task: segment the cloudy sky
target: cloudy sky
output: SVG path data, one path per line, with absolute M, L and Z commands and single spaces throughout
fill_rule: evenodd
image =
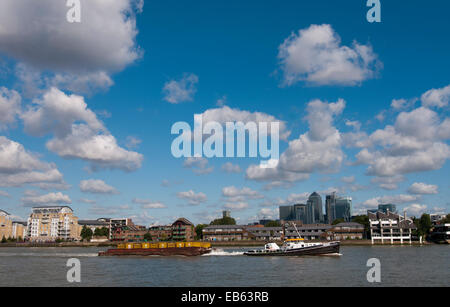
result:
M 71 205 L 79 218 L 130 217 L 144 225 L 168 223 L 180 215 L 198 223 L 208 222 L 228 208 L 241 224 L 261 218 L 278 218 L 278 205 L 304 202 L 310 193 L 317 191 L 323 196 L 332 191 L 353 197 L 354 213 L 362 213 L 382 202 L 392 202 L 412 216 L 426 212 L 449 212 L 450 122 L 449 114 L 450 80 L 449 4 L 437 0 L 408 4 L 383 1 L 382 23 L 367 23 L 365 2 L 327 1 L 207 1 L 81 0 L 81 23 L 69 23 L 66 19 L 67 8 L 64 0 L 1 0 L 0 5 L 0 207 L 20 219 L 25 219 L 33 206 L 54 204 Z M 193 124 L 194 113 L 222 123 L 231 121 L 280 121 L 280 161 L 276 168 L 262 169 L 257 158 L 174 158 L 171 153 L 171 126 L 180 120 Z

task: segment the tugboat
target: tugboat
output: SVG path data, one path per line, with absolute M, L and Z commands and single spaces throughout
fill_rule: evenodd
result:
M 294 223 L 293 225 L 297 233 L 299 238 L 285 240 L 283 245 L 281 247 L 274 243 L 269 243 L 265 244 L 264 249 L 256 250 L 251 250 L 243 254 L 249 256 L 294 256 L 315 255 L 319 255 L 339 253 L 340 246 L 340 242 L 338 241 L 322 243 L 323 242 L 311 243 L 306 243 L 299 233 Z
M 313 243 L 305 243 L 303 238 L 296 239 L 287 239 L 280 248 L 276 243 L 269 243 L 265 244 L 264 249 L 258 250 L 251 250 L 243 254 L 249 256 L 293 256 L 316 255 L 321 255 L 328 254 L 339 253 L 340 242 Z
M 195 242 L 162 242 L 160 243 L 134 243 L 118 244 L 117 248 L 109 249 L 103 252 L 99 252 L 99 256 L 169 256 L 173 256 L 177 255 L 186 256 L 199 256 L 211 252 L 211 243 Z

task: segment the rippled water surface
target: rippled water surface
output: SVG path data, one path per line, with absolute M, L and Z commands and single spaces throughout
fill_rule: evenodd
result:
M 450 286 L 450 246 L 444 245 L 418 246 L 368 246 L 360 247 L 342 246 L 341 255 L 300 257 L 247 257 L 242 255 L 246 248 L 237 249 L 233 248 L 217 249 L 211 254 L 198 257 L 97 257 L 98 251 L 106 249 L 94 248 L 0 248 L 0 286 L 186 286 L 386 286 Z M 367 282 L 366 275 L 369 269 L 366 265 L 368 258 L 378 258 L 381 262 L 381 284 L 371 284 Z M 81 263 L 81 284 L 71 284 L 67 282 L 66 276 L 69 269 L 66 265 L 68 258 L 78 258 Z

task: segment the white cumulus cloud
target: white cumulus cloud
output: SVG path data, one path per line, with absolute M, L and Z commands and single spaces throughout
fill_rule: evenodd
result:
M 372 133 L 368 138 L 366 148 L 364 148 L 356 155 L 357 163 L 364 164 L 368 164 L 367 174 L 380 177 L 394 177 L 409 173 L 427 171 L 440 169 L 450 156 L 450 147 L 444 142 L 450 138 L 450 119 L 446 118 L 441 121 L 440 116 L 434 111 L 422 106 L 411 111 L 398 114 L 394 125 L 388 125 L 383 129 L 379 129 Z
M 222 195 L 227 198 L 227 201 L 232 202 L 240 202 L 245 201 L 251 199 L 260 199 L 265 197 L 259 193 L 259 192 L 247 187 L 244 187 L 240 189 L 234 186 L 227 186 L 222 189 Z
M 198 82 L 198 77 L 194 74 L 186 74 L 179 80 L 173 80 L 166 82 L 163 88 L 164 100 L 172 104 L 176 104 L 184 102 L 192 101 L 193 97 L 196 92 L 196 85 Z
M 81 191 L 86 193 L 103 194 L 117 194 L 119 193 L 116 188 L 113 187 L 105 183 L 103 180 L 90 179 L 88 180 L 83 180 L 81 181 L 79 186 Z
M 335 117 L 341 114 L 345 106 L 345 101 L 340 99 L 334 103 L 329 103 L 318 100 L 314 100 L 308 103 L 306 120 L 308 121 L 309 131 L 301 135 L 296 139 L 289 142 L 288 148 L 281 154 L 278 165 L 274 168 L 262 168 L 257 165 L 250 165 L 246 172 L 246 178 L 259 181 L 286 182 L 291 182 L 308 179 L 311 173 L 316 172 L 335 172 L 339 169 L 344 159 L 344 154 L 341 148 L 342 142 L 341 133 L 334 127 L 333 122 Z
M 409 187 L 408 192 L 412 194 L 437 194 L 438 192 L 438 186 L 436 185 L 431 185 L 419 182 L 415 182 Z
M 190 191 L 180 192 L 178 192 L 177 195 L 178 198 L 182 199 L 187 200 L 190 205 L 198 205 L 206 201 L 207 201 L 207 195 L 201 192 L 196 193 L 192 190 L 188 190 Z
M 4 87 L 0 87 L 0 131 L 4 130 L 11 126 L 15 124 L 17 116 L 21 113 L 21 97 L 19 93 L 13 90 L 9 90 Z
M 63 88 L 71 87 L 71 90 L 82 90 L 95 84 L 101 87 L 109 86 L 113 83 L 108 75 L 121 70 L 138 59 L 142 53 L 136 43 L 136 36 L 138 32 L 136 26 L 136 13 L 142 11 L 142 1 L 126 0 L 81 1 L 81 23 L 69 23 L 66 19 L 66 14 L 69 9 L 66 5 L 66 1 L 42 0 L 38 1 L 30 0 L 1 0 L 0 5 L 0 52 L 4 53 L 27 66 L 47 74 L 45 78 Z M 17 22 L 21 20 L 27 22 Z
M 34 153 L 27 151 L 22 144 L 11 140 L 3 136 L 0 136 L 0 186 L 13 187 L 19 187 L 28 184 L 36 185 L 45 184 L 65 184 L 62 175 L 54 164 L 41 161 L 38 156 Z
M 69 196 L 65 195 L 60 192 L 56 193 L 51 193 L 43 195 L 32 196 L 28 196 L 24 197 L 21 199 L 24 206 L 28 207 L 29 206 L 51 205 L 71 204 L 72 202 Z
M 24 122 L 25 131 L 32 135 L 42 136 L 48 134 L 53 134 L 54 138 L 50 139 L 46 145 L 49 150 L 54 152 L 65 159 L 79 159 L 84 160 L 90 163 L 91 170 L 108 169 L 121 169 L 125 171 L 133 171 L 141 167 L 143 156 L 136 152 L 127 150 L 119 146 L 115 138 L 106 128 L 93 111 L 88 109 L 83 97 L 76 95 L 68 95 L 56 88 L 51 88 L 43 95 L 42 99 L 36 99 L 33 106 L 30 106 L 27 111 L 22 114 L 22 118 Z
M 446 86 L 446 87 L 438 89 L 431 89 L 429 90 L 421 96 L 421 100 L 423 105 L 429 107 L 443 107 L 448 106 L 450 99 L 450 85 Z
M 299 30 L 298 34 L 292 33 L 279 47 L 279 52 L 278 57 L 280 61 L 281 68 L 284 74 L 284 80 L 285 84 L 290 85 L 300 81 L 305 81 L 309 84 L 316 85 L 343 85 L 350 86 L 359 84 L 363 81 L 374 77 L 382 64 L 378 61 L 377 56 L 370 45 L 363 45 L 354 41 L 352 46 L 341 45 L 341 40 L 339 36 L 330 25 L 324 24 L 322 25 L 312 25 L 308 28 Z
M 241 171 L 241 169 L 239 165 L 238 164 L 234 164 L 230 162 L 227 162 L 222 165 L 222 170 L 228 173 L 240 173 Z
M 426 210 L 427 209 L 427 205 L 415 204 L 410 204 L 412 205 L 405 206 L 402 211 L 406 211 L 408 216 L 413 216 L 418 217 L 422 215 Z
M 153 200 L 135 198 L 134 200 L 133 198 L 133 203 L 141 205 L 142 209 L 161 209 L 166 208 L 166 205 L 164 203 L 157 201 L 151 201 Z

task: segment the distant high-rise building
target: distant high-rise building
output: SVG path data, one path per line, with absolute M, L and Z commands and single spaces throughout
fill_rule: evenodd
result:
M 352 210 L 352 198 L 350 197 L 337 197 L 335 203 L 335 219 L 343 219 L 347 222 L 351 222 Z
M 280 220 L 288 221 L 296 219 L 295 218 L 294 206 L 280 206 L 279 209 L 279 214 Z
M 309 197 L 306 204 L 306 223 L 308 224 L 319 223 L 323 223 L 322 197 L 316 192 L 313 192 Z
M 294 207 L 295 220 L 298 221 L 302 221 L 302 223 L 306 224 L 306 205 L 304 204 L 296 204 L 292 207 Z
M 378 207 L 378 211 L 380 211 L 384 213 L 388 213 L 386 212 L 388 211 L 392 213 L 397 213 L 396 205 L 394 204 L 379 204 Z
M 351 220 L 352 212 L 352 197 L 337 197 L 335 191 L 331 194 L 326 196 L 326 202 L 327 224 L 331 224 L 337 219 L 343 219 L 348 222 Z
M 336 219 L 336 211 L 335 213 L 336 206 L 335 208 L 336 202 L 336 194 L 334 191 L 332 194 L 328 195 L 326 195 L 325 207 L 326 209 L 327 223 L 330 224 Z

